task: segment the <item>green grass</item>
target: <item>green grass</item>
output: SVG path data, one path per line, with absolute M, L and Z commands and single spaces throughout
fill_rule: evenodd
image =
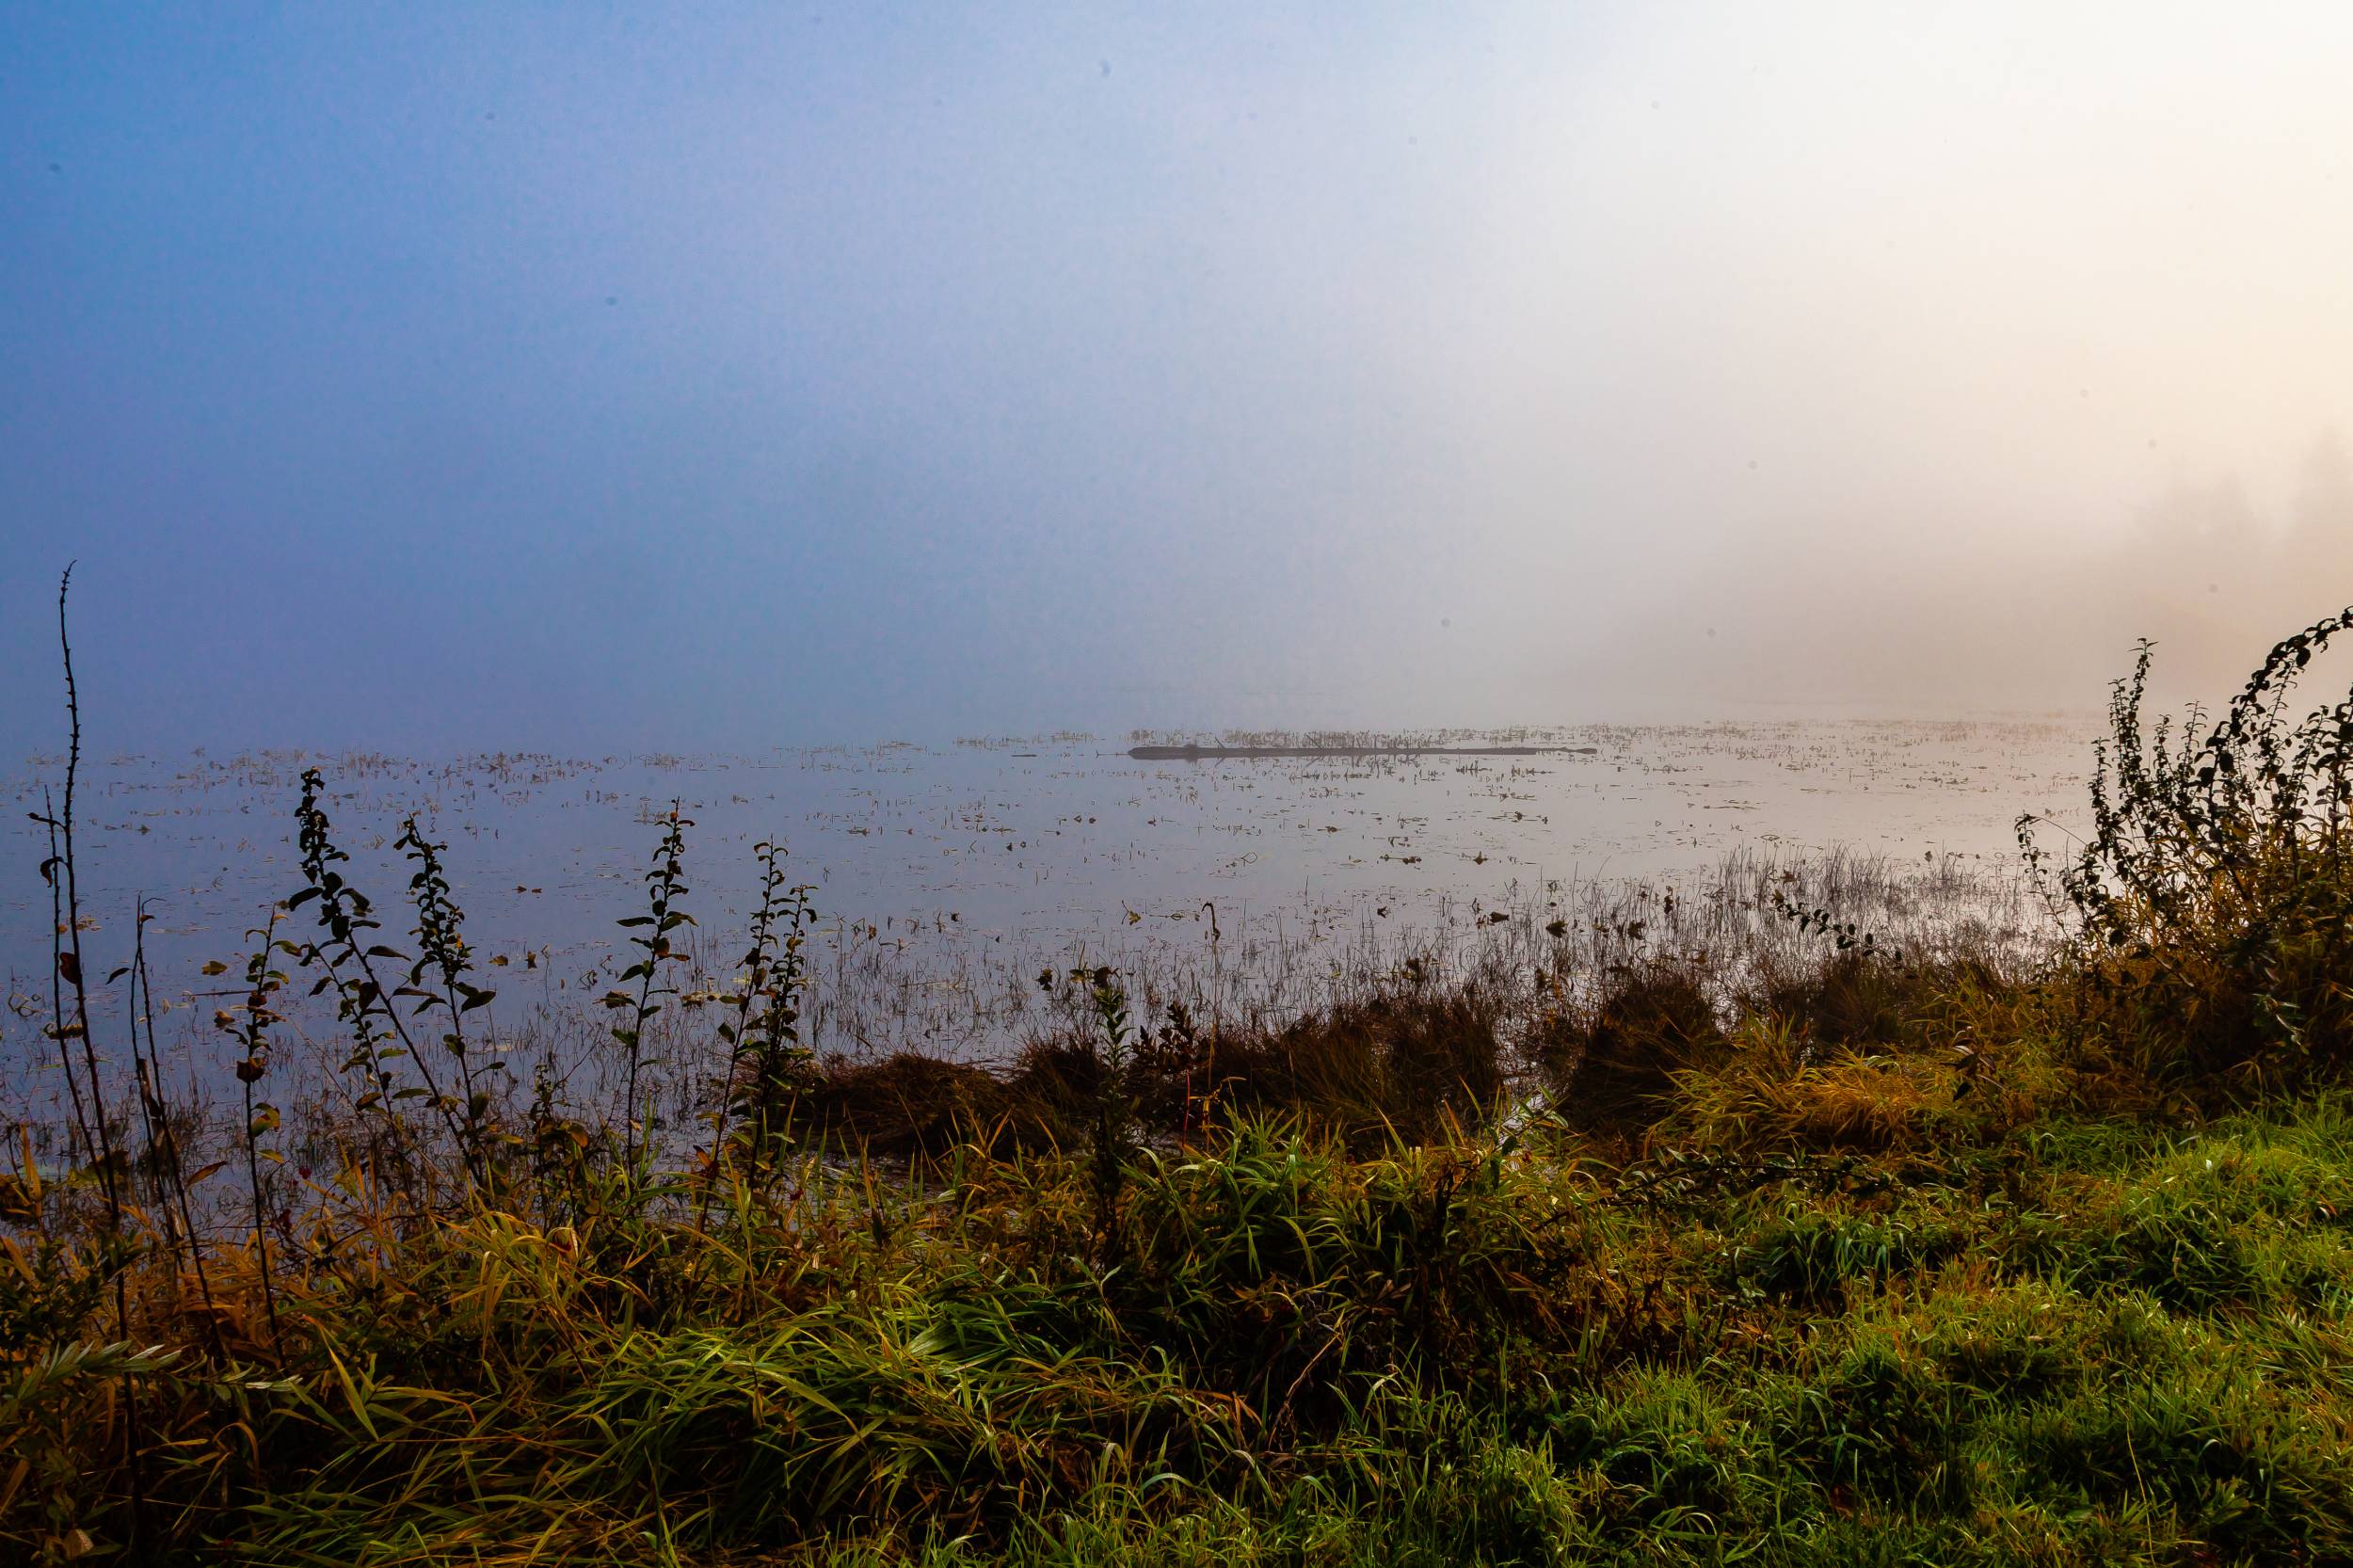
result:
M 268 1344 L 249 1255 L 210 1255 L 228 1359 L 208 1351 L 189 1284 L 151 1250 L 128 1262 L 141 1350 L 104 1346 L 105 1260 L 63 1240 L 88 1193 L 42 1190 L 0 1286 L 13 1382 L 0 1397 L 0 1538 L 26 1561 L 124 1546 L 135 1524 L 120 1395 L 127 1377 L 144 1410 L 139 1559 L 293 1563 L 606 1562 L 2162 1562 L 2329 1560 L 2353 1554 L 2353 1104 L 2318 1091 L 2253 1106 L 2201 1125 L 2057 1111 L 2024 1122 L 1941 1111 L 1931 1152 L 1665 1143 L 1620 1163 L 1559 1126 L 1352 1153 L 1346 1138 L 1249 1116 L 1134 1158 L 1119 1202 L 1117 1248 L 1101 1248 L 1084 1158 L 975 1149 L 923 1176 L 797 1157 L 763 1186 L 724 1191 L 699 1231 L 680 1188 L 617 1218 L 472 1208 L 406 1218 L 323 1181 L 279 1284 L 285 1345 Z

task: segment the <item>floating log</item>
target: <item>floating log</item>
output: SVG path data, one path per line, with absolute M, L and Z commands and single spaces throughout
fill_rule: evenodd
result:
M 1200 760 L 1231 759 L 1317 758 L 1349 759 L 1399 756 L 1462 756 L 1468 757 L 1561 755 L 1593 755 L 1599 750 L 1594 746 L 1537 745 L 1456 746 L 1389 744 L 1354 746 L 1260 746 L 1142 745 L 1130 748 L 1127 755 L 1140 760 Z

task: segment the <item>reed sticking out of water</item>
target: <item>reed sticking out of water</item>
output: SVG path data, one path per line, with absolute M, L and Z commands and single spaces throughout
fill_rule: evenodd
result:
M 62 913 L 61 936 L 52 933 L 52 1028 L 59 1045 L 79 1121 L 86 1090 L 90 1121 L 80 1129 L 105 1202 L 107 1240 L 120 1250 L 125 1240 L 122 1183 L 128 1173 L 123 1148 L 117 1141 L 91 1028 L 82 939 L 83 929 L 75 839 L 75 802 L 83 739 L 80 709 L 68 623 L 68 605 L 72 569 L 70 563 L 60 577 L 57 603 L 58 644 L 65 684 L 69 742 L 61 805 L 52 810 L 45 794 L 41 823 L 49 833 L 50 854 L 42 868 L 52 888 L 53 928 Z M 143 1517 L 144 1464 L 140 1456 L 138 1395 L 136 1381 L 127 1372 L 120 1383 L 127 1414 L 124 1441 L 131 1485 L 135 1541 Z M 127 1339 L 130 1316 L 126 1280 L 117 1272 L 114 1284 L 117 1333 Z M 82 1077 L 76 1087 L 68 1040 L 80 1043 Z M 66 1019 L 59 983 L 72 997 L 72 1017 Z M 56 894 L 62 884 L 62 911 Z
M 74 807 L 82 742 L 81 717 L 67 626 L 67 606 L 72 572 L 70 565 L 61 578 L 57 603 L 59 643 L 65 680 L 70 739 L 61 808 L 47 824 L 56 830 L 61 847 L 55 852 L 64 888 L 64 951 L 57 955 L 58 971 L 72 994 L 73 1017 L 66 1028 L 82 1048 L 84 1072 L 97 1143 L 96 1163 L 113 1228 L 120 1229 L 120 1152 L 111 1124 L 91 1032 L 82 942 L 83 922 L 78 888 Z
M 80 1140 L 86 1163 L 91 1169 L 101 1168 L 103 1162 L 98 1142 L 90 1128 L 80 1076 L 74 1062 L 72 1045 L 81 1032 L 81 1025 L 68 1025 L 64 1011 L 64 989 L 69 965 L 79 966 L 64 949 L 67 922 L 62 868 L 66 857 L 60 849 L 53 798 L 44 788 L 42 811 L 38 818 L 47 830 L 49 853 L 40 869 L 51 893 L 51 944 L 49 984 L 51 1021 L 46 1033 L 57 1044 L 61 1067 L 72 1109 L 75 1132 Z
M 163 1091 L 154 1027 L 153 992 L 146 959 L 145 926 L 152 918 L 143 896 L 135 903 L 134 957 L 128 972 L 135 992 L 130 1006 L 136 1090 L 139 1097 L 147 1140 L 147 1163 L 156 1189 L 156 1204 L 164 1211 L 167 1247 L 175 1256 L 183 1243 L 202 1301 L 206 1336 L 216 1359 L 226 1358 L 200 1229 L 194 1213 L 179 1135 Z M 139 1049 L 139 1027 L 144 1024 L 145 1049 Z

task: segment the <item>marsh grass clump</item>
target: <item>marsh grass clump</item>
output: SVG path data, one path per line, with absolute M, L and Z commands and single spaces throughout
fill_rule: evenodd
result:
M 1691 960 L 1661 953 L 1624 963 L 1604 977 L 1593 999 L 1582 1012 L 1561 1011 L 1549 1015 L 1540 1047 L 1564 1116 L 1587 1131 L 1638 1131 L 1663 1112 L 1676 1076 L 1715 1057 L 1725 1039 L 1718 1000 L 1706 974 Z
M 1241 1031 L 1221 1037 L 1210 1076 L 1210 1094 L 1220 1103 L 1261 1112 L 1290 1114 L 1338 1138 L 1351 1149 L 1369 1152 L 1400 1142 L 1412 1144 L 1448 1141 L 1455 1128 L 1477 1126 L 1500 1109 L 1505 1096 L 1507 1067 L 1497 1006 L 1475 982 L 1451 989 L 1428 987 L 1410 981 L 1394 993 L 1349 1000 L 1272 1029 Z
M 932 1159 L 966 1142 L 993 1149 L 1128 1150 L 1141 1144 L 1181 1145 L 1229 1112 L 1287 1117 L 1359 1151 L 1449 1140 L 1497 1114 L 1510 1096 L 1513 1067 L 1497 1005 L 1475 984 L 1436 989 L 1417 984 L 1393 994 L 1349 998 L 1279 1023 L 1246 1019 L 1203 1028 L 1180 1000 L 1157 1024 L 1138 1021 L 1127 987 L 1108 968 L 1048 977 L 1082 1004 L 1060 1027 L 1028 1040 L 1010 1061 L 996 1068 L 908 1051 L 829 1062 L 797 1102 L 795 1133 L 821 1146 Z M 1096 1160 L 1108 1184 L 1119 1162 Z
M 783 1127 L 792 1139 L 806 1145 L 899 1160 L 947 1155 L 968 1138 L 980 1137 L 1004 1108 L 1000 1079 L 984 1067 L 915 1052 L 896 1052 L 871 1060 L 830 1063 L 792 1102 Z

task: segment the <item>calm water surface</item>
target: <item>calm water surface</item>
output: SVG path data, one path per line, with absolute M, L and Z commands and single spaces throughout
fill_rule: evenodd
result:
M 1545 731 L 1536 742 L 1598 748 L 1590 755 L 1135 761 L 1121 742 L 1073 738 L 691 758 L 488 757 L 442 761 L 288 754 L 115 758 L 86 765 L 79 808 L 85 955 L 96 979 L 128 959 L 134 897 L 151 899 L 150 964 L 170 1012 L 159 1031 L 181 1050 L 211 1050 L 205 961 L 241 962 L 243 935 L 301 884 L 292 818 L 304 766 L 325 770 L 335 834 L 399 947 L 407 872 L 392 844 L 408 812 L 449 847 L 445 857 L 485 981 L 501 990 L 493 1023 L 568 1008 L 609 984 L 623 917 L 636 913 L 660 814 L 676 799 L 689 817 L 687 901 L 715 962 L 732 961 L 757 886 L 754 844 L 779 840 L 821 914 L 815 950 L 821 1047 L 989 1049 L 993 1013 L 984 999 L 1051 964 L 1121 962 L 1204 951 L 1215 930 L 1221 963 L 1277 951 L 1290 963 L 1366 931 L 1442 927 L 1594 880 L 1698 878 L 1739 848 L 1794 856 L 1836 846 L 1913 861 L 1942 854 L 2008 865 L 2020 810 L 2074 811 L 2093 734 L 2087 722 L 2020 721 L 1738 724 Z M 9 778 L 11 873 L 0 888 L 0 957 L 11 999 L 0 1064 L 19 1103 L 50 1094 L 46 1022 L 50 902 L 37 872 L 46 836 L 24 816 L 61 777 L 61 760 L 35 760 Z M 101 1045 L 115 1035 L 111 992 L 98 997 Z

